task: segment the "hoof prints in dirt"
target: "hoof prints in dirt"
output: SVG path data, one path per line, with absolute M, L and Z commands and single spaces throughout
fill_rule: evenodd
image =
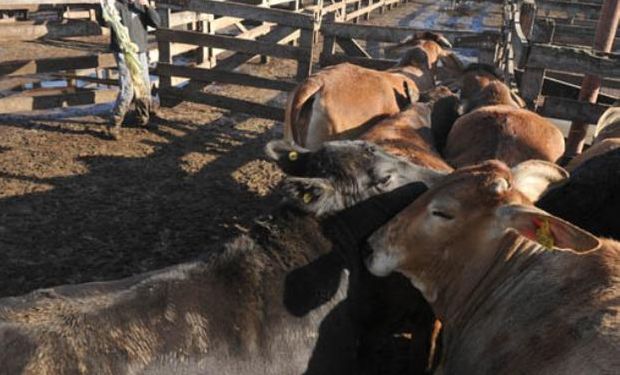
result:
M 262 160 L 262 147 L 271 137 L 270 122 L 254 119 L 229 119 L 219 112 L 183 106 L 178 109 L 163 111 L 163 118 L 157 119 L 159 130 L 150 133 L 140 129 L 124 129 L 123 142 L 110 142 L 95 136 L 98 125 L 90 122 L 70 126 L 51 123 L 0 124 L 0 244 L 0 296 L 21 294 L 37 288 L 69 283 L 115 279 L 181 262 L 215 250 L 279 200 L 270 193 L 281 177 L 275 166 Z

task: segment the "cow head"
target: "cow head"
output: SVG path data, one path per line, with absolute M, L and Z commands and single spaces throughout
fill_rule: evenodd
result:
M 463 64 L 453 52 L 449 51 L 452 47 L 448 39 L 440 33 L 426 31 L 424 32 L 418 32 L 400 42 L 397 45 L 385 48 L 385 55 L 393 58 L 400 57 L 400 66 L 410 64 L 414 64 L 421 67 L 428 67 L 438 71 L 434 72 L 440 75 L 439 79 L 443 81 L 448 77 L 459 76 L 463 69 Z
M 502 82 L 498 80 L 493 80 L 487 84 L 478 92 L 468 99 L 461 98 L 459 113 L 463 114 L 468 113 L 480 107 L 494 105 L 508 105 L 517 108 L 522 108 L 526 106 L 526 102 L 521 98 L 506 85 Z
M 386 275 L 393 271 L 399 271 L 409 278 L 431 303 L 447 289 L 445 278 L 460 275 L 459 282 L 467 282 L 485 272 L 483 265 L 493 260 L 497 250 L 507 234 L 516 232 L 547 247 L 562 248 L 577 252 L 587 252 L 600 246 L 597 238 L 567 222 L 535 208 L 532 204 L 550 184 L 564 179 L 568 174 L 555 164 L 531 160 L 515 166 L 512 170 L 500 161 L 491 161 L 475 166 L 460 169 L 443 179 L 370 237 L 368 242 L 374 250 L 365 263 L 374 275 Z
M 326 142 L 316 151 L 310 151 L 284 141 L 277 140 L 269 143 L 266 147 L 266 154 L 277 163 L 288 176 L 283 185 L 289 199 L 296 205 L 305 211 L 320 216 L 340 211 L 368 198 L 394 189 L 409 183 L 419 181 L 430 185 L 444 174 L 417 166 L 397 157 L 387 154 L 378 147 L 370 143 L 362 141 L 340 141 Z

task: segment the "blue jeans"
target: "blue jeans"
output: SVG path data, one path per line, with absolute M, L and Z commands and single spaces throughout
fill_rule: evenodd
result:
M 134 98 L 134 91 L 133 86 L 128 68 L 126 64 L 124 55 L 120 52 L 115 52 L 114 54 L 118 67 L 120 90 L 116 100 L 113 112 L 114 121 L 119 124 L 121 123 L 131 104 Z M 147 100 L 150 100 L 150 87 L 148 63 L 146 51 L 138 54 L 139 60 L 143 68 L 144 78 L 148 84 L 147 88 L 149 92 Z

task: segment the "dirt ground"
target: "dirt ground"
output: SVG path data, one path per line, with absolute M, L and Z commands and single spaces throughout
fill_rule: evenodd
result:
M 162 108 L 154 121 L 155 131 L 133 127 L 129 118 L 122 141 L 109 141 L 104 134 L 105 119 L 93 116 L 53 121 L 28 121 L 0 120 L 0 296 L 17 295 L 39 288 L 62 284 L 114 279 L 183 262 L 211 251 L 226 241 L 247 230 L 255 217 L 267 213 L 281 198 L 273 191 L 282 177 L 277 168 L 262 157 L 265 143 L 281 133 L 281 124 L 196 104 L 184 103 L 174 108 Z M 271 104 L 284 104 L 285 95 L 277 92 L 226 85 L 211 85 L 209 91 Z M 267 65 L 247 64 L 242 71 L 266 77 L 292 77 L 295 67 L 292 62 L 274 59 Z M 370 23 L 406 26 L 416 17 L 416 5 L 409 3 L 381 16 L 375 15 Z

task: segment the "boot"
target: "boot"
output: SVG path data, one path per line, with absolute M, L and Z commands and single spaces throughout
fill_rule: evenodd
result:
M 108 126 L 108 133 L 109 137 L 113 140 L 120 140 L 121 138 L 121 125 L 124 119 L 120 116 L 113 114 L 110 118 L 110 122 Z

